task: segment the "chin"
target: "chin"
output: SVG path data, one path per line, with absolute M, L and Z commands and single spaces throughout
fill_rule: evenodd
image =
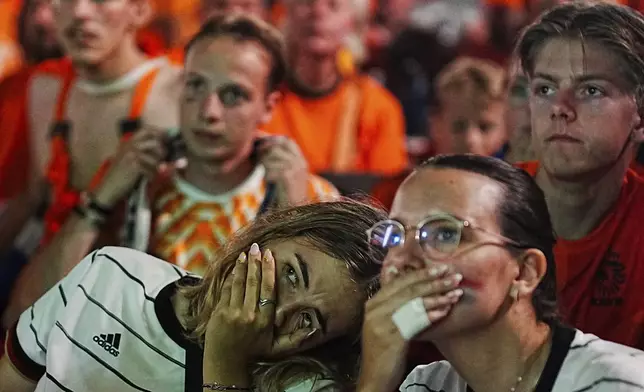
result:
M 562 180 L 571 180 L 573 181 L 581 179 L 584 175 L 588 175 L 603 167 L 606 164 L 589 164 L 586 160 L 582 159 L 565 160 L 560 157 L 555 157 L 546 155 L 541 160 L 543 166 L 546 172 L 553 177 Z
M 82 50 L 69 51 L 72 62 L 78 65 L 91 67 L 99 65 L 106 58 L 105 54 L 96 50 L 88 49 Z
M 322 38 L 313 37 L 308 39 L 306 43 L 306 46 L 309 52 L 315 55 L 320 56 L 325 56 L 336 52 L 339 46 L 332 43 L 329 40 Z

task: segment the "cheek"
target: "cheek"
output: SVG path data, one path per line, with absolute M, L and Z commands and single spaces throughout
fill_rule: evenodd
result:
M 470 257 L 456 262 L 454 264 L 456 271 L 463 275 L 463 280 L 460 285 L 465 291 L 477 297 L 490 292 L 491 290 L 496 291 L 501 287 L 505 288 L 506 273 L 502 267 L 500 252 L 481 250 Z

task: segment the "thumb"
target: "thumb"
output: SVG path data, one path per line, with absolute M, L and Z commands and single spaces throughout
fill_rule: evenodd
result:
M 300 329 L 290 334 L 286 335 L 278 336 L 273 345 L 273 354 L 278 354 L 289 353 L 297 349 L 313 336 L 317 331 L 317 329 Z

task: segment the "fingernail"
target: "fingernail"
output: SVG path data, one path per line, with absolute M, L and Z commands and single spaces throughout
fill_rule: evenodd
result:
M 457 284 L 462 280 L 463 276 L 460 274 L 456 274 L 442 281 L 446 287 L 448 287 L 452 285 Z
M 306 338 L 308 338 L 314 335 L 317 331 L 317 329 L 315 329 L 311 331 L 306 335 Z
M 239 256 L 237 260 L 240 263 L 244 263 L 246 260 L 246 255 L 243 251 Z
M 258 245 L 257 243 L 253 243 L 251 246 L 250 251 L 250 255 L 257 256 L 260 254 L 260 250 Z
M 440 273 L 438 268 L 436 267 L 434 267 L 429 270 L 429 276 L 432 277 L 437 277 Z
M 457 290 L 453 290 L 447 293 L 446 296 L 450 298 L 457 298 L 463 295 L 463 293 L 464 293 L 462 289 L 455 289 Z
M 264 254 L 264 261 L 269 262 L 267 261 L 271 261 L 273 257 L 271 252 L 270 249 L 267 249 Z

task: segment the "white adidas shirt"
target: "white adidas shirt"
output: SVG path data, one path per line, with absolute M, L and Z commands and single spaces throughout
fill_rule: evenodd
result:
M 126 248 L 107 247 L 91 253 L 59 283 L 22 314 L 15 328 L 9 331 L 6 354 L 18 370 L 33 380 L 38 380 L 36 392 L 65 391 L 83 392 L 116 391 L 152 391 L 157 392 L 202 391 L 202 352 L 198 346 L 183 336 L 181 326 L 174 313 L 170 299 L 176 288 L 175 283 L 180 279 L 198 279 L 173 265 L 144 253 Z M 308 381 L 290 388 L 286 392 L 309 392 L 323 386 L 319 381 L 315 383 Z
M 644 352 L 636 349 L 603 340 L 593 335 L 558 325 L 554 330 L 552 349 L 536 388 L 534 392 L 644 392 Z M 416 367 L 408 376 L 399 390 L 407 392 L 473 392 L 446 360 Z

